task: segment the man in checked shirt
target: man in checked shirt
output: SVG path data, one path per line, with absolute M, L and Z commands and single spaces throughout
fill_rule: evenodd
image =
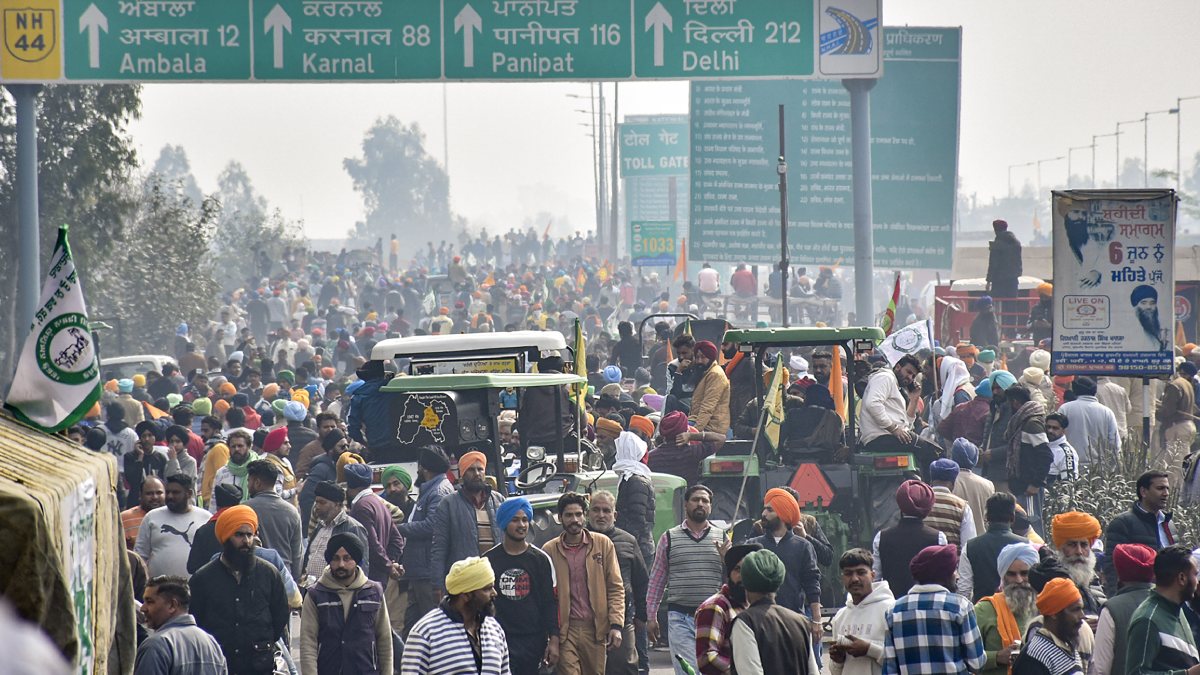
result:
M 746 555 L 762 548 L 759 543 L 732 546 L 724 556 L 725 582 L 720 591 L 703 602 L 695 613 L 696 633 L 696 658 L 701 675 L 723 675 L 730 672 L 732 661 L 732 645 L 730 637 L 730 629 L 737 613 L 746 607 L 746 592 L 741 582 L 740 563 Z

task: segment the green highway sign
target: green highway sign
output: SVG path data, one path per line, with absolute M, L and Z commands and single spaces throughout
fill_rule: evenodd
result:
M 217 81 L 491 81 L 876 77 L 880 76 L 879 0 L 4 0 L 6 18 L 1 24 L 0 83 Z
M 574 0 L 444 0 L 445 78 L 453 80 L 625 79 L 632 73 L 629 2 Z
M 689 164 L 689 128 L 687 116 L 677 116 L 667 121 L 655 122 L 631 122 L 629 117 L 624 123 L 618 125 L 618 145 L 620 153 L 620 176 L 627 177 L 657 175 L 687 175 Z
M 672 267 L 677 263 L 676 242 L 676 223 L 672 221 L 635 221 L 630 223 L 630 255 L 632 266 L 655 266 Z
M 441 0 L 426 0 L 256 0 L 253 4 L 255 37 L 254 78 L 261 80 L 435 80 L 441 77 Z
M 692 155 L 689 256 L 693 261 L 771 263 L 779 260 L 778 104 L 785 104 L 789 190 L 789 256 L 795 263 L 827 264 L 853 261 L 852 173 L 849 94 L 838 81 L 755 81 L 694 82 L 691 87 Z M 955 212 L 960 81 L 960 28 L 886 28 L 887 74 L 871 93 L 873 223 L 876 265 L 882 268 L 945 268 L 952 254 Z
M 813 0 L 637 0 L 634 14 L 639 20 L 638 29 L 645 33 L 636 43 L 636 76 L 640 78 L 771 77 L 807 77 L 813 75 L 817 40 L 814 19 Z
M 250 57 L 252 40 L 248 0 L 63 0 L 63 58 L 66 79 L 73 81 L 97 81 L 246 80 L 251 78 Z

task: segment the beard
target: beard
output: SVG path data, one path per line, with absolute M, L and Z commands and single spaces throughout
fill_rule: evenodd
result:
M 223 555 L 234 568 L 244 572 L 249 569 L 254 559 L 253 544 L 245 548 L 241 548 L 235 545 L 230 540 L 223 543 Z
M 1094 557 L 1090 556 L 1063 556 L 1063 564 L 1070 578 L 1077 586 L 1085 587 L 1091 583 L 1095 576 L 1095 569 L 1096 561 Z
M 1005 586 L 1003 590 L 1004 596 L 1009 608 L 1017 619 L 1018 624 L 1022 623 L 1035 616 L 1039 613 L 1036 608 L 1036 593 L 1028 583 Z
M 1135 310 L 1139 323 L 1147 334 L 1155 340 L 1160 340 L 1160 322 L 1157 307 L 1150 309 L 1146 309 L 1138 308 Z
M 728 582 L 730 599 L 733 604 L 738 607 L 742 607 L 746 605 L 747 600 L 746 591 L 742 584 L 735 584 L 732 582 Z

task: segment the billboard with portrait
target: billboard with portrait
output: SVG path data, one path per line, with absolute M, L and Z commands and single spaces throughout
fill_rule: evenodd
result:
M 1108 375 L 1134 377 L 1158 377 L 1172 375 L 1175 325 L 1174 248 L 1176 197 L 1172 190 L 1075 190 L 1053 192 L 1054 317 L 1053 322 L 1052 371 L 1055 375 Z

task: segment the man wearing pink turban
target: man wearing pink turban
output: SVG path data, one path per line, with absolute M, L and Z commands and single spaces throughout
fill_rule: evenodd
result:
M 652 471 L 676 475 L 685 479 L 687 486 L 699 483 L 701 460 L 713 452 L 706 443 L 699 442 L 700 432 L 689 426 L 687 417 L 682 411 L 674 411 L 663 417 L 659 425 L 659 446 L 649 453 L 647 464 Z

